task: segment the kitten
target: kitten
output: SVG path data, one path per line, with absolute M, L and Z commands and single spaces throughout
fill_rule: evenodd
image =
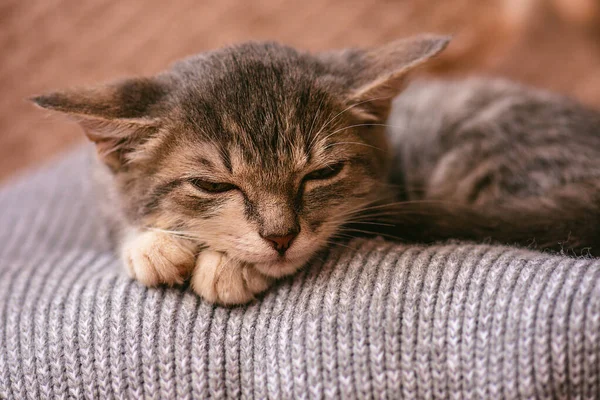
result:
M 270 286 L 274 279 L 294 273 L 330 241 L 361 208 L 391 197 L 385 181 L 389 163 L 383 126 L 391 107 L 391 99 L 400 91 L 406 73 L 440 52 L 450 40 L 446 37 L 427 35 L 397 41 L 374 49 L 357 49 L 311 54 L 273 43 L 247 43 L 206 53 L 178 62 L 169 70 L 154 77 L 128 79 L 104 86 L 53 93 L 32 99 L 39 106 L 69 114 L 81 124 L 90 140 L 95 142 L 100 161 L 96 178 L 104 185 L 105 205 L 115 230 L 119 251 L 130 275 L 146 285 L 178 284 L 189 278 L 194 291 L 209 301 L 225 304 L 245 303 Z
M 406 240 L 433 241 L 450 238 L 498 241 L 528 245 L 535 241 L 540 248 L 580 248 L 597 245 L 598 168 L 593 156 L 597 147 L 598 114 L 562 98 L 498 81 L 433 82 L 412 84 L 398 99 L 388 124 L 393 97 L 401 91 L 407 73 L 444 49 L 449 38 L 428 35 L 397 41 L 381 47 L 309 54 L 273 43 L 248 43 L 198 55 L 178 63 L 157 77 L 129 79 L 97 88 L 66 91 L 37 97 L 33 100 L 42 107 L 68 113 L 78 120 L 96 146 L 101 162 L 96 170 L 122 257 L 131 275 L 146 285 L 177 284 L 189 278 L 192 289 L 207 300 L 223 304 L 242 304 L 268 288 L 276 278 L 293 274 L 334 239 L 356 233 L 373 233 Z M 386 127 L 398 152 L 393 163 Z

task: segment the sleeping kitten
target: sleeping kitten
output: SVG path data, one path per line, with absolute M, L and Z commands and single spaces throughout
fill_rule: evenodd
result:
M 132 276 L 147 285 L 178 284 L 189 278 L 193 290 L 209 301 L 225 304 L 243 304 L 270 286 L 274 279 L 294 273 L 335 238 L 358 232 L 372 232 L 407 240 L 432 241 L 446 238 L 489 239 L 526 244 L 537 239 L 543 248 L 562 244 L 580 248 L 597 242 L 596 228 L 576 210 L 594 209 L 597 189 L 566 197 L 569 185 L 594 176 L 593 172 L 576 175 L 566 163 L 579 157 L 579 147 L 586 147 L 584 171 L 597 171 L 592 154 L 597 147 L 594 132 L 597 115 L 563 99 L 497 82 L 415 84 L 399 99 L 389 125 L 400 150 L 393 169 L 385 130 L 392 99 L 401 91 L 407 72 L 440 52 L 448 43 L 447 37 L 419 36 L 371 49 L 356 49 L 309 54 L 273 43 L 248 43 L 202 54 L 175 64 L 170 70 L 152 78 L 134 78 L 99 87 L 55 93 L 33 99 L 41 107 L 68 113 L 80 123 L 98 150 L 97 180 L 103 184 L 107 212 L 125 265 Z M 569 147 L 572 130 L 581 130 L 581 144 Z M 387 182 L 391 171 L 400 184 L 400 194 Z M 542 161 L 550 144 L 557 163 Z M 594 196 L 594 204 L 581 206 Z M 573 214 L 561 214 L 564 208 Z
M 376 124 L 385 122 L 394 96 L 399 92 L 407 72 L 441 51 L 448 44 L 448 37 L 420 36 L 365 50 L 358 49 L 311 54 L 273 43 L 248 43 L 204 53 L 177 63 L 169 70 L 154 77 L 129 79 L 104 86 L 53 93 L 32 99 L 41 107 L 67 113 L 78 121 L 95 144 L 101 161 L 96 174 L 104 186 L 108 215 L 114 224 L 121 255 L 130 275 L 148 286 L 182 283 L 189 276 L 193 290 L 209 301 L 225 304 L 245 303 L 269 287 L 274 279 L 294 273 L 333 238 L 342 226 L 363 207 L 390 197 L 384 184 L 389 162 L 384 129 Z

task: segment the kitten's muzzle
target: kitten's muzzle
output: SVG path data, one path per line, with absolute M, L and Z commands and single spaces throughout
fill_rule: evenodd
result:
M 296 237 L 298 233 L 297 232 L 293 232 L 282 236 L 272 235 L 267 236 L 263 236 L 263 240 L 264 239 L 271 244 L 276 251 L 282 256 L 284 255 L 287 250 L 291 245 L 293 241 Z

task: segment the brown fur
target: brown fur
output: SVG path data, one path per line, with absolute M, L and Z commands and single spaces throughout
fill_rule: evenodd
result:
M 293 273 L 333 239 L 341 226 L 356 217 L 361 208 L 390 197 L 384 182 L 390 162 L 383 126 L 390 111 L 392 98 L 400 91 L 407 72 L 443 50 L 449 38 L 426 35 L 402 40 L 375 49 L 357 49 L 311 54 L 273 43 L 248 43 L 201 54 L 178 63 L 169 70 L 153 78 L 134 78 L 90 89 L 78 89 L 36 97 L 34 101 L 41 107 L 71 114 L 84 128 L 89 139 L 96 143 L 100 160 L 99 172 L 122 257 L 131 275 L 147 285 L 179 283 L 190 275 L 193 289 L 208 300 L 227 304 L 247 302 L 276 278 Z

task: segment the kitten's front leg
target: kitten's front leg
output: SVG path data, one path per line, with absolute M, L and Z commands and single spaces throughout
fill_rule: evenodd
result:
M 147 286 L 154 286 L 162 284 L 172 285 L 183 283 L 192 271 L 195 261 L 195 251 L 196 245 L 190 241 L 178 238 L 166 233 L 155 231 L 148 231 L 140 232 L 131 230 L 126 236 L 121 249 L 121 255 L 130 276 Z
M 196 266 L 191 276 L 191 285 L 194 291 L 208 301 L 228 305 L 244 304 L 254 299 L 255 295 L 265 291 L 273 283 L 273 279 L 262 274 L 252 265 L 230 258 L 224 253 L 207 250 L 200 253 L 196 262 Z

